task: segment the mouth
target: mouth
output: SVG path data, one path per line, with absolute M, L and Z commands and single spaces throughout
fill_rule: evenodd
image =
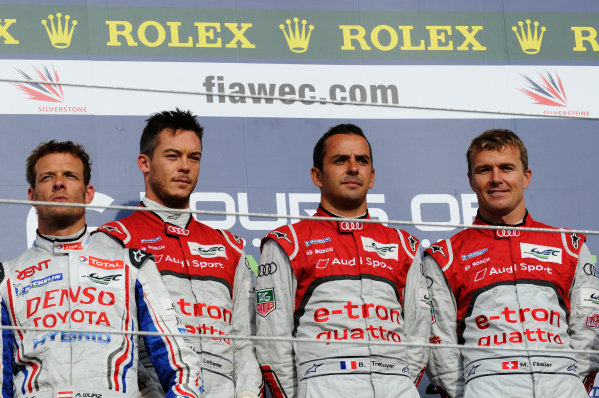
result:
M 352 179 L 343 181 L 342 182 L 343 185 L 359 187 L 360 186 L 362 186 L 362 182 L 359 180 Z
M 57 196 L 51 199 L 53 200 L 50 201 L 57 202 L 66 202 L 70 200 L 67 197 L 63 196 Z
M 182 185 L 187 185 L 191 184 L 191 180 L 187 178 L 176 178 L 172 180 L 174 183 Z

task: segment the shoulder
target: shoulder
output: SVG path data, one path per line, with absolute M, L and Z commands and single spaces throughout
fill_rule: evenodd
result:
M 140 249 L 125 249 L 128 259 L 132 266 L 139 269 L 144 263 L 153 258 L 152 254 L 151 254 Z
M 406 231 L 399 229 L 394 229 L 398 235 L 402 247 L 405 252 L 412 258 L 414 258 L 418 252 L 420 241 L 412 235 Z
M 262 240 L 262 246 L 268 240 L 270 239 L 277 243 L 290 257 L 295 253 L 298 245 L 298 239 L 295 228 L 300 223 L 297 223 L 293 225 L 285 225 L 278 228 L 268 233 Z
M 109 236 L 119 242 L 123 245 L 127 245 L 131 239 L 131 234 L 129 230 L 122 221 L 127 220 L 125 219 L 123 220 L 115 221 L 107 223 L 97 228 L 98 229 L 91 234 L 103 233 Z
M 225 245 L 231 248 L 236 252 L 241 253 L 245 245 L 245 240 L 229 231 L 220 229 L 215 229 L 192 218 L 191 222 L 188 226 L 191 231 L 197 231 L 204 236 L 210 237 L 210 239 L 214 239 L 220 241 Z

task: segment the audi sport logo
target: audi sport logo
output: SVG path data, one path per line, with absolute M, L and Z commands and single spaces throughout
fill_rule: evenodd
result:
M 501 238 L 513 237 L 517 237 L 520 236 L 520 232 L 519 230 L 507 229 L 501 229 L 496 231 L 496 237 Z
M 353 222 L 343 221 L 339 223 L 339 227 L 341 231 L 356 231 L 363 230 L 364 226 L 364 224 L 360 222 Z
M 258 267 L 258 275 L 256 276 L 261 277 L 271 275 L 277 272 L 278 267 L 277 267 L 276 263 L 272 262 L 271 263 L 261 264 Z
M 191 232 L 187 229 L 179 227 L 172 225 L 167 225 L 167 233 L 177 235 L 184 236 L 188 236 L 190 233 Z

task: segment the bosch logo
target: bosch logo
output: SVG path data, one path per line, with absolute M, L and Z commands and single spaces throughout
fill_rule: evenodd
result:
M 501 238 L 510 237 L 516 237 L 520 236 L 520 231 L 518 230 L 506 229 L 496 230 L 496 236 Z
M 258 275 L 256 276 L 261 277 L 271 275 L 277 272 L 278 267 L 277 267 L 276 263 L 272 262 L 270 263 L 264 264 L 260 264 L 258 267 Z
M 360 222 L 352 222 L 344 221 L 339 223 L 340 229 L 342 231 L 359 231 L 364 229 L 364 224 Z
M 167 225 L 167 233 L 182 236 L 188 236 L 190 233 L 191 232 L 187 229 L 179 227 L 172 225 Z

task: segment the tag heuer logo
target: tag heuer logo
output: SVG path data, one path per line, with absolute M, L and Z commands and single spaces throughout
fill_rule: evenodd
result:
M 268 288 L 270 289 L 258 290 L 256 293 L 256 305 L 257 313 L 264 317 L 265 317 L 276 308 L 276 303 L 274 293 L 274 288 Z

